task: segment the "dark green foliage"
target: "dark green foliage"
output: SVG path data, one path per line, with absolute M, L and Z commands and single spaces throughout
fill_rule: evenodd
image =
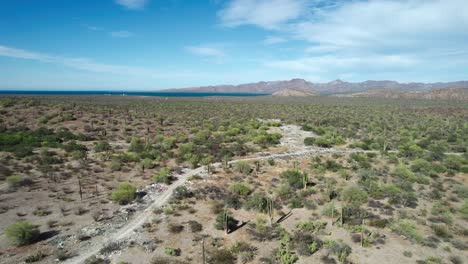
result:
M 457 195 L 459 197 L 463 199 L 468 199 L 468 186 L 464 185 L 457 185 L 455 186 L 454 187 L 454 191 Z
M 244 207 L 249 210 L 255 210 L 259 212 L 266 213 L 267 211 L 268 199 L 264 194 L 260 193 L 255 193 L 244 203 Z
M 302 256 L 309 256 L 313 254 L 319 250 L 322 246 L 322 241 L 313 235 L 309 233 L 301 231 L 297 231 L 291 239 L 292 248 L 297 251 L 298 254 Z
M 340 199 L 349 205 L 354 206 L 358 206 L 366 202 L 367 202 L 368 196 L 366 192 L 358 186 L 354 185 L 346 187 L 344 190 L 341 191 Z
M 311 137 L 308 137 L 304 139 L 304 143 L 306 146 L 310 146 L 314 145 L 315 141 L 315 138 Z
M 38 228 L 27 221 L 19 221 L 10 225 L 4 230 L 5 234 L 12 244 L 18 246 L 34 243 L 38 238 L 40 233 Z
M 362 153 L 353 153 L 350 155 L 350 159 L 355 162 L 357 162 L 360 168 L 370 168 L 370 160 L 368 156 L 366 154 Z
M 170 173 L 169 169 L 165 168 L 162 168 L 160 171 L 153 176 L 153 181 L 157 183 L 161 183 L 170 184 L 170 179 L 169 175 Z
M 229 250 L 225 249 L 215 249 L 211 251 L 210 251 L 207 256 L 207 263 L 220 264 L 236 264 L 237 259 L 235 255 Z
M 67 144 L 63 144 L 62 147 L 66 152 L 70 153 L 76 151 L 87 151 L 87 150 L 86 146 L 79 144 L 74 141 L 72 141 Z
M 335 255 L 340 263 L 345 263 L 347 259 L 347 257 L 351 254 L 352 250 L 349 246 L 343 243 L 338 242 L 330 240 L 325 242 L 324 245 L 328 250 L 331 254 Z
M 304 188 L 304 177 L 306 176 L 305 173 L 306 172 L 302 173 L 297 170 L 288 170 L 281 173 L 281 177 L 285 178 L 291 187 L 298 189 Z
M 125 204 L 129 203 L 135 199 L 136 195 L 136 187 L 135 187 L 129 183 L 120 183 L 118 188 L 112 192 L 111 197 L 114 201 L 120 204 Z
M 111 148 L 110 144 L 106 141 L 99 141 L 96 145 L 94 149 L 97 152 L 101 152 L 110 151 L 111 149 Z
M 103 258 L 95 256 L 90 256 L 92 257 L 87 258 L 84 263 L 85 264 L 106 264 L 110 263 L 110 260 L 108 259 Z
M 325 228 L 327 224 L 327 222 L 317 221 L 307 221 L 303 222 L 298 222 L 300 223 L 296 224 L 296 227 L 302 231 L 314 233 L 316 233 Z
M 21 158 L 32 154 L 32 149 L 43 146 L 53 147 L 57 147 L 61 146 L 62 142 L 71 140 L 79 138 L 67 130 L 59 130 L 57 134 L 53 130 L 44 128 L 39 128 L 35 130 L 30 130 L 29 128 L 21 127 L 15 127 L 0 133 L 0 150 L 12 152 L 19 158 Z
M 431 226 L 433 230 L 435 235 L 444 239 L 448 239 L 452 237 L 452 235 L 448 227 L 444 224 L 434 224 Z
M 238 161 L 240 162 L 236 162 L 234 166 L 235 170 L 240 173 L 246 174 L 250 173 L 250 171 L 251 169 L 249 164 L 245 161 Z
M 456 171 L 462 171 L 463 167 L 466 166 L 467 162 L 462 156 L 450 155 L 451 156 L 447 156 L 443 161 L 444 164 L 448 169 Z
M 44 259 L 47 255 L 41 251 L 39 251 L 25 258 L 24 262 L 27 263 L 33 263 L 38 262 Z
M 191 197 L 193 195 L 188 189 L 186 186 L 179 186 L 175 188 L 173 193 L 173 197 L 178 200 L 185 199 Z
M 237 182 L 233 184 L 230 189 L 234 194 L 237 194 L 243 196 L 247 196 L 251 191 L 249 186 L 243 183 Z
M 167 227 L 169 232 L 172 233 L 176 234 L 182 232 L 184 230 L 184 226 L 179 224 L 173 223 L 172 222 L 167 225 Z
M 238 195 L 237 195 L 230 194 L 226 195 L 224 199 L 224 203 L 228 208 L 232 208 L 237 210 L 237 209 L 241 208 L 242 204 L 242 203 Z
M 278 263 L 283 264 L 292 264 L 296 262 L 299 258 L 296 255 L 293 251 L 292 252 L 290 239 L 288 234 L 283 234 L 279 247 L 276 249 L 275 254 L 275 258 Z
M 214 225 L 216 230 L 223 230 L 225 229 L 226 217 L 227 219 L 227 225 L 228 231 L 232 230 L 236 228 L 239 222 L 238 220 L 234 218 L 230 212 L 227 212 L 223 211 L 216 216 L 215 225 Z
M 397 220 L 393 221 L 390 225 L 390 229 L 394 232 L 400 235 L 402 235 L 413 241 L 418 243 L 422 243 L 424 240 L 421 234 L 418 233 L 416 229 L 416 224 L 414 221 L 406 219 L 400 219 L 402 220 Z
M 164 250 L 165 254 L 171 256 L 180 256 L 181 250 L 178 248 L 166 247 Z
M 372 219 L 370 220 L 369 220 L 368 224 L 371 226 L 380 228 L 384 228 L 388 225 L 389 221 L 386 219 Z
M 189 224 L 191 232 L 196 233 L 202 231 L 203 227 L 202 224 L 201 224 L 196 221 L 193 220 L 189 221 Z
M 468 199 L 465 199 L 460 209 L 460 213 L 463 219 L 468 220 Z
M 300 208 L 304 207 L 303 202 L 303 200 L 299 198 L 293 198 L 289 200 L 289 202 L 288 207 L 292 209 L 296 208 Z

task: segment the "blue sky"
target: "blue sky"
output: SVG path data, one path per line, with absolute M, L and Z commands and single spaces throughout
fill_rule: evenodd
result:
M 218 84 L 237 84 L 249 82 L 302 78 L 315 82 L 326 82 L 338 79 L 349 81 L 386 80 L 430 82 L 468 80 L 468 6 L 465 0 L 387 0 L 383 1 L 287 0 L 98 0 L 65 1 L 61 0 L 0 0 L 0 89 L 65 89 L 148 90 Z

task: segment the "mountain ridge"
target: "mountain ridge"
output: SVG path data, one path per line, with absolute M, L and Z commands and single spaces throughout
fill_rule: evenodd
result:
M 429 91 L 438 89 L 459 88 L 468 88 L 468 81 L 445 82 L 427 83 L 418 82 L 400 83 L 396 81 L 388 80 L 384 80 L 378 81 L 374 80 L 370 80 L 362 82 L 347 82 L 339 79 L 325 83 L 315 83 L 307 81 L 303 79 L 296 78 L 291 80 L 265 81 L 235 85 L 222 85 L 202 86 L 182 88 L 168 89 L 162 91 L 179 92 L 221 92 L 244 93 L 261 93 L 272 94 L 287 89 L 298 89 L 313 92 L 317 92 L 323 95 L 349 93 L 363 91 L 375 88 L 383 89 L 387 89 L 399 91 Z
M 434 99 L 455 100 L 459 100 L 468 101 L 468 88 L 455 88 L 435 89 L 427 91 L 407 91 L 391 89 L 373 88 L 357 92 L 344 94 L 339 94 L 331 95 L 336 97 L 353 98 L 359 97 L 364 98 L 380 98 L 403 99 Z

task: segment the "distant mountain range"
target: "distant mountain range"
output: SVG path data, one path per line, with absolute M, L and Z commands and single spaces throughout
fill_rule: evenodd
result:
M 449 82 L 445 83 L 440 82 L 436 83 L 401 83 L 394 81 L 373 81 L 371 80 L 357 83 L 347 82 L 341 80 L 337 80 L 326 83 L 315 83 L 307 81 L 303 79 L 290 79 L 292 80 L 272 81 L 264 81 L 253 83 L 234 85 L 227 85 L 205 86 L 194 87 L 165 90 L 173 92 L 221 92 L 244 93 L 258 93 L 273 94 L 286 89 L 290 89 L 290 92 L 294 90 L 299 90 L 308 93 L 319 93 L 322 95 L 327 95 L 349 93 L 359 92 L 371 89 L 380 89 L 396 91 L 427 91 L 451 88 L 468 88 L 468 81 Z M 285 93 L 290 97 L 291 93 Z
M 281 90 L 273 93 L 272 96 L 287 97 L 293 97 L 312 96 L 317 96 L 320 94 L 319 93 L 309 89 L 305 90 L 307 89 L 290 88 L 286 88 L 286 89 Z
M 392 89 L 375 88 L 357 92 L 351 93 L 342 94 L 338 94 L 332 95 L 338 97 L 355 97 L 378 98 L 407 99 L 434 99 L 455 100 L 459 100 L 468 101 L 468 88 L 453 88 L 435 89 L 428 91 L 414 91 L 416 90 L 408 91 Z

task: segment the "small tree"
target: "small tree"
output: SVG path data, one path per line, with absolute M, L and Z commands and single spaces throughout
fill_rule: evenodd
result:
M 38 228 L 27 221 L 19 221 L 15 223 L 8 226 L 5 230 L 5 234 L 12 244 L 18 246 L 30 244 L 37 240 L 39 236 L 40 232 Z
M 368 198 L 367 192 L 358 186 L 354 185 L 353 185 L 344 189 L 341 193 L 341 200 L 347 204 L 350 205 L 354 206 L 358 206 L 366 202 Z
M 155 181 L 157 183 L 161 183 L 170 184 L 169 171 L 170 170 L 166 168 L 162 168 L 160 171 L 153 176 L 153 181 Z
M 235 183 L 231 186 L 230 190 L 234 193 L 242 196 L 246 196 L 250 194 L 251 190 L 249 186 L 243 183 L 239 182 L 236 183 Z
M 143 174 L 145 170 L 146 169 L 152 169 L 154 166 L 153 161 L 151 159 L 147 158 L 144 159 L 140 162 L 140 166 L 142 170 Z
M 136 196 L 136 187 L 135 187 L 129 183 L 120 183 L 118 189 L 114 190 L 111 195 L 112 200 L 119 203 L 120 204 L 126 204 L 134 200 Z
M 240 173 L 246 174 L 250 173 L 251 168 L 250 168 L 249 164 L 245 161 L 240 161 L 235 164 L 235 170 Z
M 235 219 L 228 210 L 224 210 L 218 214 L 215 221 L 215 229 L 219 230 L 223 230 L 228 234 L 230 230 L 235 229 L 239 221 Z

